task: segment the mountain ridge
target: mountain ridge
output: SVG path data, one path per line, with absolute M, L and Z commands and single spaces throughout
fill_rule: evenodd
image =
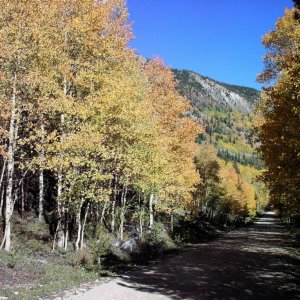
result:
M 186 70 L 172 69 L 178 82 L 179 91 L 187 97 L 191 101 L 193 105 L 199 106 L 199 104 L 205 107 L 205 103 L 209 105 L 214 103 L 221 105 L 227 105 L 233 109 L 236 109 L 244 113 L 248 114 L 252 112 L 259 99 L 259 91 L 253 88 L 242 86 L 224 83 L 203 75 L 191 70 Z
M 252 125 L 253 115 L 254 110 L 259 101 L 259 91 L 253 88 L 224 83 L 198 73 L 194 71 L 186 70 L 173 69 L 179 92 L 188 99 L 191 104 L 191 108 L 189 112 L 190 117 L 194 119 L 204 127 L 205 133 L 201 135 L 197 139 L 199 143 L 206 141 L 213 145 L 217 149 L 219 157 L 225 160 L 245 165 L 249 165 L 256 168 L 261 168 L 261 163 L 255 149 L 257 141 Z

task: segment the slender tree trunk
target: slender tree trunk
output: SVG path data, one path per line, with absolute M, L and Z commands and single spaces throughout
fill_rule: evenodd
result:
M 4 196 L 5 188 L 3 184 L 5 175 L 6 167 L 6 160 L 4 160 L 3 166 L 0 179 L 0 217 L 2 217 L 2 211 L 4 199 Z
M 16 106 L 17 84 L 17 77 L 15 74 L 13 82 L 13 91 L 11 101 L 11 116 L 9 130 L 8 152 L 7 167 L 7 183 L 6 188 L 5 211 L 5 227 L 3 241 L 1 245 L 1 248 L 4 246 L 5 251 L 10 252 L 11 248 L 11 214 L 13 210 L 13 186 L 14 164 L 14 159 L 15 151 L 14 147 L 17 134 L 16 132 L 17 128 L 16 123 L 17 122 L 16 117 Z
M 78 223 L 77 238 L 75 242 L 75 251 L 77 252 L 79 250 L 79 246 L 81 234 L 81 224 L 80 215 L 79 218 Z
M 144 209 L 142 205 L 141 197 L 139 195 L 139 204 L 140 208 L 139 219 L 139 228 L 140 238 L 144 237 L 143 236 L 143 223 L 144 223 L 143 221 Z
M 88 203 L 86 208 L 84 216 L 83 221 L 81 228 L 80 243 L 80 250 L 84 249 L 83 248 L 84 240 L 84 233 L 87 217 L 89 211 L 90 203 Z
M 68 209 L 65 209 L 64 212 L 64 229 L 63 227 L 64 233 L 64 249 L 67 250 L 68 243 L 69 227 L 68 213 Z
M 173 234 L 174 228 L 174 216 L 172 211 L 171 213 L 170 220 L 170 225 L 171 231 Z
M 65 214 L 65 208 L 63 203 L 62 202 L 62 196 L 63 176 L 61 167 L 58 173 L 57 194 L 57 208 L 58 222 L 55 237 L 57 240 L 57 247 L 62 248 L 66 247 L 65 246 L 65 240 L 64 242 L 65 235 L 64 228 L 63 228 L 65 224 L 64 220 Z M 60 125 L 61 143 L 63 143 L 64 138 L 64 134 L 65 116 L 63 112 L 60 117 Z M 65 77 L 63 80 L 63 90 L 64 96 L 67 96 L 68 90 L 68 85 L 67 80 Z M 64 41 L 67 47 L 68 38 L 67 40 L 67 34 L 65 31 L 64 36 Z M 53 245 L 55 246 L 55 239 Z
M 126 205 L 127 189 L 127 185 L 126 183 L 125 188 L 123 188 L 121 200 L 122 204 L 121 214 L 120 219 L 120 239 L 123 240 L 124 230 L 124 223 L 125 219 Z
M 3 211 L 3 215 L 2 213 L 4 200 L 4 192 L 5 192 L 4 188 L 3 188 L 0 195 L 0 216 L 1 218 L 4 216 L 4 212 Z
M 42 166 L 44 163 L 44 125 L 42 122 L 41 127 L 42 135 L 41 139 L 42 149 L 40 155 L 40 160 L 39 179 L 39 194 L 38 213 L 38 218 L 39 222 L 45 221 L 44 220 L 44 177 L 44 173 L 43 166 Z
M 64 246 L 64 236 L 63 225 L 64 211 L 64 207 L 62 203 L 62 175 L 61 170 L 58 175 L 58 180 L 57 199 L 57 208 L 58 222 L 56 232 L 57 247 L 59 248 L 63 248 Z
M 154 219 L 153 206 L 154 195 L 155 194 L 151 193 L 149 199 L 149 227 L 152 228 L 154 223 Z
M 25 202 L 25 197 L 24 184 L 24 180 L 22 180 L 21 187 L 21 218 L 25 217 L 24 216 Z
M 43 219 L 44 204 L 43 206 L 44 200 L 44 173 L 42 167 L 39 171 L 39 195 L 38 212 L 38 218 L 39 222 L 42 222 L 44 218 Z
M 115 179 L 114 190 L 112 205 L 111 212 L 111 230 L 113 234 L 115 230 L 115 209 L 117 198 L 117 179 Z
M 69 231 L 68 224 L 67 224 L 65 229 L 64 242 L 64 250 L 67 250 L 68 244 Z
M 2 169 L 0 179 L 0 190 L 2 189 L 3 181 L 4 181 L 4 177 L 6 169 L 7 162 L 8 161 L 4 160 Z
M 62 204 L 62 193 L 63 177 L 62 170 L 59 170 L 58 174 L 58 178 L 57 199 L 57 206 L 58 222 L 55 237 L 57 240 L 57 247 L 59 248 L 63 248 L 65 244 L 64 237 L 65 236 L 63 227 L 64 223 L 63 219 L 65 214 L 63 202 Z M 61 114 L 60 127 L 61 125 L 61 142 L 63 142 L 65 118 L 64 114 Z M 67 94 L 67 81 L 68 80 L 64 79 L 63 86 L 64 95 L 66 96 Z M 54 246 L 55 248 L 55 244 L 54 242 Z
M 105 213 L 107 205 L 107 202 L 105 202 L 101 213 L 100 221 L 100 225 L 103 225 L 104 217 L 105 217 Z
M 80 204 L 78 208 L 76 216 L 77 232 L 77 237 L 75 243 L 75 251 L 77 252 L 79 250 L 79 246 L 81 234 L 81 226 L 82 228 L 81 219 L 81 213 L 82 207 L 84 200 L 81 200 Z

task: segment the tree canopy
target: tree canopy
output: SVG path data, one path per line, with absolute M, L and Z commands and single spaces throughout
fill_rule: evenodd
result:
M 264 173 L 263 178 L 269 188 L 272 201 L 277 209 L 289 216 L 300 216 L 300 134 L 298 129 L 300 121 L 300 23 L 296 16 L 299 12 L 296 1 L 296 8 L 286 10 L 285 15 L 276 24 L 276 29 L 265 35 L 263 42 L 268 51 L 265 57 L 265 69 L 259 77 L 259 80 L 268 84 L 265 88 L 261 96 L 261 101 L 259 109 L 260 117 L 257 122 L 258 128 L 259 138 L 261 142 L 260 150 L 268 170 Z

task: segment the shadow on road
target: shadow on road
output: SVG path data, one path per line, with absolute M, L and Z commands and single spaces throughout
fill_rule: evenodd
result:
M 291 240 L 284 228 L 272 214 L 268 214 L 260 219 L 251 227 L 234 231 L 208 243 L 199 244 L 181 251 L 177 255 L 146 269 L 128 273 L 122 276 L 118 284 L 125 287 L 157 295 L 157 300 L 161 294 L 171 299 L 272 299 L 300 299 L 299 285 L 300 281 L 300 260 L 293 253 L 297 247 L 296 242 Z

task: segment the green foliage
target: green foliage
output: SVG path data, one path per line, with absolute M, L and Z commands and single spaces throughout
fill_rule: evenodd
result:
M 173 248 L 175 245 L 165 228 L 164 224 L 156 222 L 153 226 L 153 228 L 145 232 L 145 233 L 142 239 L 141 246 L 141 252 L 143 256 L 151 258 L 161 254 L 165 251 Z
M 261 169 L 262 164 L 259 157 L 256 154 L 256 137 L 253 130 L 252 120 L 254 116 L 242 113 L 235 109 L 221 103 L 217 103 L 211 100 L 212 96 L 204 88 L 199 81 L 197 81 L 195 75 L 199 76 L 204 79 L 222 86 L 231 91 L 245 98 L 253 107 L 258 104 L 259 95 L 258 91 L 254 89 L 240 86 L 231 85 L 216 81 L 210 78 L 201 76 L 191 71 L 183 70 L 174 70 L 178 84 L 178 88 L 182 94 L 186 96 L 191 101 L 192 105 L 191 113 L 199 119 L 204 125 L 206 133 L 197 138 L 197 142 L 207 141 L 218 149 L 218 155 L 223 159 L 227 161 L 233 161 L 248 165 L 254 166 Z
M 203 215 L 199 215 L 195 218 L 181 219 L 178 223 L 174 228 L 174 232 L 175 240 L 179 241 L 181 244 L 188 243 L 198 243 L 204 240 L 216 237 L 220 234 L 223 227 L 218 224 L 219 228 L 215 226 L 210 222 Z
M 112 241 L 115 237 L 110 233 L 109 233 L 107 229 L 102 226 L 97 226 L 96 229 L 95 237 L 90 243 L 90 248 L 91 256 L 93 260 L 93 264 L 96 265 L 101 266 L 101 259 L 105 256 L 111 253 L 111 247 Z
M 87 270 L 91 270 L 93 268 L 94 264 L 94 262 L 92 258 L 92 255 L 88 252 L 84 250 L 79 250 L 79 251 L 75 253 L 74 257 L 74 261 L 75 265 L 78 265 L 83 267 L 87 269 Z

